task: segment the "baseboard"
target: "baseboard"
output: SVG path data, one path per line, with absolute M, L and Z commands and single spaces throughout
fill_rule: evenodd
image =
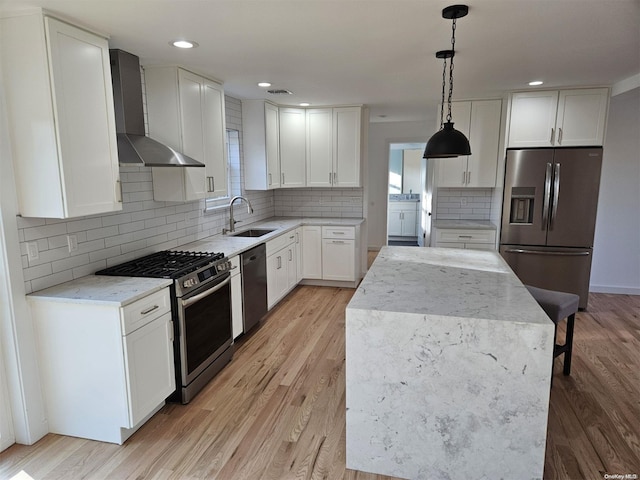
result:
M 599 285 L 590 285 L 589 291 L 593 293 L 619 294 L 632 295 L 640 295 L 640 288 L 632 287 L 611 286 Z

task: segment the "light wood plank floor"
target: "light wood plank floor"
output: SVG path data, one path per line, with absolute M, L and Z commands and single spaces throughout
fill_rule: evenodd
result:
M 6 479 L 23 470 L 36 479 L 199 479 L 244 480 L 317 479 L 380 480 L 391 478 L 348 470 L 345 466 L 345 393 L 344 310 L 354 290 L 336 288 L 299 286 L 271 313 L 260 327 L 238 342 L 233 361 L 188 405 L 167 405 L 122 446 L 50 434 L 33 446 L 14 445 L 0 455 L 0 479 Z M 551 395 L 545 479 L 603 479 L 605 474 L 640 474 L 640 297 L 592 294 L 588 311 L 577 314 L 572 375 L 565 378 L 561 372 L 561 360 L 557 358 Z

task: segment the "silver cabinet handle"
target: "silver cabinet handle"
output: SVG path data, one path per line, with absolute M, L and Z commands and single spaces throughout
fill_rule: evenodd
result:
M 562 128 L 558 128 L 558 144 L 561 145 L 562 139 Z
M 467 173 L 467 185 L 470 184 L 471 180 L 471 173 L 469 170 Z
M 334 172 L 334 183 L 333 181 L 334 185 L 337 185 L 338 184 L 337 179 L 337 172 Z
M 542 213 L 542 228 L 543 230 L 547 228 L 548 216 L 548 212 L 550 203 L 551 187 L 552 165 L 551 163 L 547 163 L 546 166 L 545 176 L 544 193 Z
M 272 174 L 270 173 L 268 173 L 269 181 L 268 179 L 268 184 L 271 185 L 272 185 Z
M 116 180 L 116 201 L 117 203 L 121 203 L 123 202 L 122 197 L 121 182 L 118 178 L 118 180 Z
M 553 145 L 554 143 L 554 128 L 551 128 L 551 133 L 550 144 Z
M 532 254 L 535 255 L 563 256 L 587 256 L 590 254 L 589 251 L 572 252 L 543 251 L 532 250 L 522 249 L 506 249 L 504 253 Z
M 282 179 L 282 183 L 284 186 L 285 182 L 285 176 L 284 171 L 281 175 Z
M 551 218 L 549 224 L 550 222 L 550 229 L 552 229 L 556 218 L 558 202 L 559 198 L 560 174 L 560 163 L 555 163 L 554 168 L 553 198 Z
M 282 266 L 282 260 L 281 256 L 278 256 L 277 258 L 278 262 L 277 269 L 280 269 Z
M 471 235 L 458 235 L 458 238 L 468 238 L 470 239 L 474 237 Z
M 344 235 L 345 233 L 346 232 L 338 231 L 333 231 L 332 234 L 337 235 Z
M 332 184 L 333 182 L 333 175 L 331 171 L 329 174 L 329 183 Z
M 212 176 L 208 176 L 207 178 L 207 182 L 208 192 L 214 192 L 215 190 L 215 186 L 214 177 Z
M 160 307 L 157 305 L 155 305 L 147 309 L 140 312 L 141 315 L 145 315 L 152 312 L 153 311 L 158 309 Z
M 341 240 L 333 240 L 332 243 L 335 244 L 345 244 L 345 242 Z
M 291 249 L 288 250 L 289 256 L 289 261 L 292 261 L 293 260 L 293 256 L 292 251 Z
M 466 172 L 463 171 L 462 174 L 462 184 L 464 185 L 466 182 Z

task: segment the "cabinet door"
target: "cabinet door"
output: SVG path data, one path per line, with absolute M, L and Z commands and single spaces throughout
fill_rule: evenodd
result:
M 332 109 L 310 109 L 306 111 L 306 163 L 307 187 L 329 187 L 332 185 L 333 173 L 333 148 L 332 131 L 333 117 Z
M 438 187 L 461 187 L 466 185 L 467 156 L 459 156 L 459 157 L 439 159 L 435 159 L 438 170 L 438 179 L 437 183 Z M 471 114 L 472 107 L 471 102 L 466 101 L 464 102 L 452 102 L 452 120 L 454 123 L 454 128 L 469 137 Z M 471 151 L 474 151 L 475 146 L 471 143 Z M 446 119 L 447 112 L 445 107 L 444 118 Z
M 322 239 L 322 271 L 324 280 L 355 281 L 355 245 L 354 240 Z
M 54 121 L 57 128 L 58 148 L 60 167 L 59 176 L 42 178 L 46 182 L 57 182 L 61 180 L 64 186 L 62 190 L 64 211 L 48 214 L 46 203 L 52 201 L 46 197 L 51 188 L 33 191 L 35 206 L 38 198 L 44 199 L 42 208 L 36 206 L 33 211 L 22 211 L 22 215 L 38 215 L 40 210 L 43 216 L 74 217 L 118 210 L 122 208 L 119 198 L 119 173 L 109 56 L 107 40 L 52 18 L 45 17 L 51 83 L 54 99 Z M 25 180 L 37 182 L 36 177 Z M 38 142 L 40 138 L 33 137 L 32 141 Z
M 558 102 L 558 91 L 541 91 L 539 92 L 531 92 L 513 93 L 511 101 L 511 114 L 509 126 L 509 135 L 508 146 L 513 148 L 530 147 L 548 147 L 554 145 L 557 106 Z
M 279 115 L 280 160 L 281 178 L 281 188 L 304 187 L 306 184 L 306 143 L 305 139 L 306 131 L 306 115 L 304 109 L 284 108 L 279 108 Z
M 125 357 L 125 368 L 128 390 L 130 428 L 138 423 L 166 399 L 175 389 L 175 378 L 173 348 L 173 326 L 170 313 L 168 313 L 123 337 Z
M 402 236 L 409 236 L 413 237 L 417 236 L 416 230 L 417 224 L 417 211 L 415 207 L 411 208 L 407 208 L 403 210 L 402 227 Z
M 322 279 L 322 255 L 321 226 L 302 226 L 302 277 L 306 279 Z
M 286 292 L 288 287 L 288 279 L 287 248 L 284 248 L 275 253 L 267 258 L 267 298 L 268 308 L 271 309 L 283 296 Z
M 298 227 L 295 232 L 295 237 L 296 265 L 297 272 L 296 277 L 296 283 L 299 283 L 303 277 L 302 264 L 303 238 L 302 231 L 302 227 Z
M 388 216 L 388 229 L 387 236 L 402 236 L 402 210 L 390 209 Z
M 472 101 L 471 118 L 469 137 L 472 154 L 468 157 L 466 187 L 485 187 L 490 188 L 495 187 L 499 145 L 500 127 L 502 104 L 501 100 L 488 100 L 484 101 Z
M 333 186 L 344 187 L 361 187 L 360 175 L 361 153 L 361 107 L 341 107 L 343 108 L 333 108 Z
M 203 122 L 204 114 L 204 79 L 185 70 L 179 69 L 178 76 L 182 146 L 183 153 L 201 162 L 206 164 L 205 147 L 205 134 Z M 206 168 L 196 167 L 186 167 L 182 170 L 184 174 L 184 183 L 185 200 L 192 200 L 204 198 L 206 193 L 205 186 Z M 180 173 L 174 167 L 170 167 L 169 173 Z
M 279 134 L 278 107 L 265 103 L 265 131 L 267 170 L 268 189 L 280 188 L 280 171 L 279 148 Z
M 558 105 L 556 146 L 603 146 L 605 122 L 607 111 L 609 92 L 607 88 L 599 88 L 597 89 L 585 89 L 560 91 Z
M 226 196 L 228 189 L 226 135 L 225 120 L 224 94 L 222 85 L 203 79 L 203 116 L 204 150 L 206 181 L 206 196 L 212 198 Z

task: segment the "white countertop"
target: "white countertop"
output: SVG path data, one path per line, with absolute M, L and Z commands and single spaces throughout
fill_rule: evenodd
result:
M 496 225 L 489 221 L 485 220 L 469 220 L 457 219 L 453 220 L 444 219 L 440 220 L 434 220 L 433 225 L 434 228 L 445 229 L 470 229 L 493 230 L 497 229 Z
M 167 279 L 132 277 L 104 276 L 90 275 L 34 292 L 26 297 L 33 301 L 51 301 L 67 303 L 83 303 L 109 305 L 121 307 L 140 299 L 172 284 L 173 280 Z
M 420 314 L 526 323 L 549 323 L 548 319 L 520 281 L 497 252 L 491 251 L 439 248 L 383 247 L 348 305 L 350 309 Z
M 172 279 L 89 275 L 32 293 L 26 297 L 34 301 L 51 301 L 71 303 L 86 303 L 124 306 L 172 284 Z M 235 231 L 239 232 L 251 228 L 263 228 L 274 229 L 274 231 L 261 237 L 237 237 L 219 234 L 172 249 L 184 251 L 222 252 L 228 257 L 234 256 L 280 235 L 301 225 L 335 225 L 356 226 L 365 221 L 361 218 L 327 218 L 273 217 L 262 221 L 244 225 Z
M 172 250 L 191 251 L 222 252 L 228 257 L 232 257 L 291 230 L 303 225 L 357 226 L 365 221 L 361 218 L 328 218 L 306 217 L 273 217 L 269 219 L 237 227 L 235 232 L 240 232 L 251 228 L 268 229 L 274 229 L 274 231 L 260 237 L 239 237 L 228 234 L 224 235 L 215 235 L 177 247 Z

